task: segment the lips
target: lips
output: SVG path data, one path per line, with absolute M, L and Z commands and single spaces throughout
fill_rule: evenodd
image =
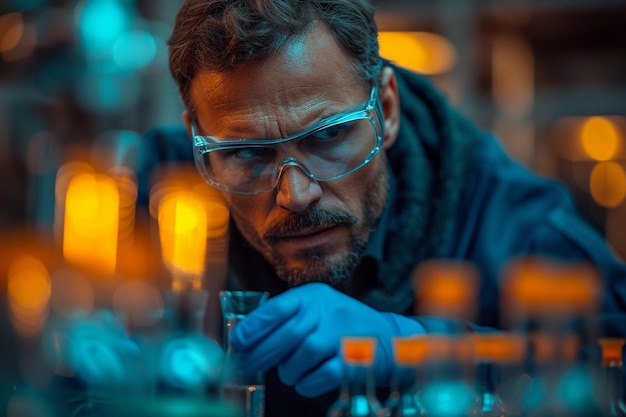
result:
M 329 225 L 331 226 L 315 227 L 305 228 L 300 230 L 288 233 L 285 233 L 279 236 L 275 236 L 274 238 L 281 239 L 300 238 L 325 232 L 337 226 L 338 225 Z
M 297 255 L 313 255 L 310 251 L 303 254 L 302 251 L 312 249 L 317 250 L 324 246 L 329 249 L 333 246 L 344 244 L 349 237 L 350 225 L 356 224 L 356 218 L 346 211 L 340 210 L 330 210 L 315 207 L 304 213 L 292 213 L 269 228 L 264 235 L 264 240 L 283 254 L 301 252 Z
M 330 226 L 307 228 L 292 232 L 271 236 L 269 240 L 275 245 L 283 247 L 286 249 L 299 250 L 309 249 L 332 243 L 340 228 L 338 224 Z

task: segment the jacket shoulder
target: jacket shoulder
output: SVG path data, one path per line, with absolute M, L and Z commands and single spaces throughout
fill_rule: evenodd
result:
M 602 236 L 583 219 L 577 211 L 571 195 L 565 186 L 558 181 L 535 174 L 507 155 L 493 136 L 487 136 L 476 149 L 456 220 L 457 234 L 455 251 L 466 256 L 499 257 L 503 259 L 519 255 L 534 254 L 565 259 L 592 259 L 595 251 L 603 250 L 606 245 Z M 594 242 L 594 247 L 590 246 L 589 242 Z

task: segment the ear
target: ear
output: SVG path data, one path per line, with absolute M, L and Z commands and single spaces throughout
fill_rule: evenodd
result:
M 184 110 L 181 115 L 181 118 L 185 126 L 188 133 L 188 135 L 191 139 L 191 129 L 192 117 L 188 111 Z
M 381 75 L 381 81 L 379 91 L 380 98 L 384 115 L 384 128 L 383 149 L 387 150 L 394 144 L 398 134 L 400 119 L 400 108 L 398 88 L 393 68 L 387 66 L 383 68 Z

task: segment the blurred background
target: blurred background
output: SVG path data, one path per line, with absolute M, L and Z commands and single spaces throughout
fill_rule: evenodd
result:
M 134 316 L 133 326 L 145 325 L 130 305 L 156 308 L 163 303 L 153 291 L 171 280 L 185 286 L 205 272 L 205 263 L 177 259 L 176 248 L 163 247 L 161 241 L 175 242 L 201 204 L 209 215 L 191 219 L 208 233 L 180 244 L 183 249 L 193 248 L 208 236 L 217 237 L 211 262 L 221 263 L 222 226 L 209 224 L 211 219 L 227 220 L 228 215 L 213 195 L 199 183 L 192 167 L 165 167 L 154 176 L 149 210 L 145 213 L 134 210 L 138 194 L 136 172 L 144 167 L 141 136 L 152 127 L 179 125 L 182 106 L 168 71 L 166 42 L 180 0 L 2 0 L 0 7 L 0 277 L 0 294 L 9 301 L 0 315 L 2 330 L 14 329 L 20 339 L 20 348 L 7 342 L 0 345 L 0 358 L 19 358 L 1 361 L 0 376 L 15 372 L 15 367 L 31 386 L 46 385 L 29 367 L 60 367 L 59 346 L 52 343 L 47 356 L 23 365 L 18 356 L 32 358 L 30 350 L 52 312 L 60 317 L 73 306 L 88 310 L 98 305 L 114 305 L 118 312 Z M 580 211 L 622 258 L 626 259 L 626 1 L 620 0 L 377 0 L 376 4 L 382 56 L 430 77 L 462 112 L 483 128 L 495 132 L 511 155 L 531 170 L 563 182 L 571 190 Z M 185 203 L 187 223 L 167 212 L 167 197 L 173 191 Z M 0 401 L 11 398 L 15 386 L 4 378 L 0 387 Z M 86 225 L 93 222 L 88 236 L 74 238 L 73 224 Z M 121 287 L 120 283 L 148 278 L 152 287 Z M 13 401 L 14 410 L 28 405 Z
M 383 55 L 431 77 L 460 109 L 483 128 L 496 132 L 512 155 L 534 171 L 562 180 L 570 187 L 584 216 L 603 234 L 622 257 L 626 257 L 624 148 L 626 96 L 626 3 L 622 0 L 381 0 L 376 2 Z M 79 152 L 87 152 L 94 142 L 101 147 L 117 144 L 119 158 L 141 158 L 132 152 L 139 135 L 156 126 L 178 124 L 182 108 L 167 68 L 166 42 L 180 0 L 3 0 L 0 9 L 0 174 L 0 226 L 3 231 L 30 225 L 44 231 L 52 229 L 54 214 L 53 186 L 57 169 Z
M 581 212 L 607 239 L 622 258 L 626 257 L 626 220 L 624 160 L 626 155 L 623 144 L 626 127 L 626 36 L 626 2 L 618 0 L 470 0 L 466 1 L 382 0 L 377 2 L 379 28 L 383 31 L 398 31 L 411 33 L 384 35 L 395 47 L 382 43 L 382 53 L 395 56 L 398 61 L 430 75 L 465 114 L 481 126 L 496 133 L 511 155 L 535 172 L 561 180 L 571 189 Z

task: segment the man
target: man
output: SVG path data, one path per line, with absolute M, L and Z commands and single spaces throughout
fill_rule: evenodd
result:
M 364 0 L 299 1 L 295 0 L 258 1 L 188 0 L 181 6 L 170 41 L 170 67 L 186 109 L 183 119 L 192 142 L 196 164 L 205 181 L 222 190 L 231 208 L 232 221 L 229 258 L 229 285 L 232 289 L 267 290 L 273 296 L 237 327 L 231 340 L 244 369 L 267 371 L 266 416 L 321 416 L 333 400 L 343 372 L 337 346 L 342 335 L 367 334 L 379 337 L 375 374 L 378 386 L 389 385 L 392 363 L 390 337 L 443 329 L 444 321 L 409 316 L 414 309 L 410 275 L 415 266 L 428 259 L 458 259 L 474 263 L 482 276 L 477 324 L 498 327 L 498 278 L 506 261 L 517 255 L 534 254 L 594 263 L 607 283 L 603 310 L 616 313 L 626 300 L 614 285 L 617 278 L 626 276 L 625 266 L 612 256 L 603 241 L 577 215 L 567 194 L 562 187 L 532 175 L 503 155 L 495 139 L 476 130 L 451 109 L 425 78 L 400 69 L 380 59 L 372 7 Z M 174 150 L 184 135 L 169 132 L 152 134 L 150 139 Z

